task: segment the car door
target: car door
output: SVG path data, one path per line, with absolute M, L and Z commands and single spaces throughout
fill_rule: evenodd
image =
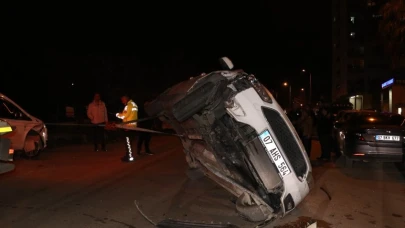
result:
M 21 112 L 19 108 L 14 105 L 6 99 L 0 97 L 0 119 L 3 119 L 9 123 L 13 130 L 7 137 L 11 140 L 11 147 L 16 150 L 20 150 L 24 148 L 24 144 L 26 135 L 28 130 L 31 129 L 26 125 L 31 124 L 32 120 L 22 112 Z

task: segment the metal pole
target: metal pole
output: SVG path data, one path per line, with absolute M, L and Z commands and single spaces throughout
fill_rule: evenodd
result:
M 310 91 L 309 100 L 309 104 L 313 103 L 312 102 L 312 74 L 310 71 Z

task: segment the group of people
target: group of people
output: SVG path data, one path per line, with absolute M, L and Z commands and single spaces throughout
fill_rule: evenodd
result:
M 310 158 L 312 147 L 312 139 L 315 128 L 316 129 L 321 147 L 321 156 L 316 159 L 327 161 L 331 160 L 331 151 L 334 150 L 333 143 L 333 116 L 326 107 L 321 107 L 316 116 L 311 107 L 307 105 L 299 111 L 293 111 L 289 116 L 297 131 L 308 155 Z
M 126 123 L 129 128 L 123 130 L 125 141 L 125 147 L 126 153 L 122 160 L 124 162 L 131 162 L 135 160 L 132 149 L 132 144 L 135 137 L 135 131 L 131 130 L 130 127 L 140 127 L 149 129 L 153 127 L 153 120 L 144 121 L 137 123 L 138 117 L 145 118 L 147 117 L 144 106 L 140 107 L 131 99 L 126 95 L 121 97 L 121 101 L 125 106 L 122 112 L 116 113 L 116 117 L 122 120 L 123 123 Z M 95 152 L 100 150 L 107 151 L 105 137 L 105 130 L 104 126 L 109 123 L 107 108 L 105 104 L 101 99 L 100 93 L 95 93 L 93 100 L 89 105 L 87 111 L 87 115 L 94 127 L 93 138 Z M 146 154 L 153 155 L 149 146 L 151 138 L 151 134 L 147 132 L 139 132 L 137 147 L 137 154 L 141 155 L 142 146 L 144 145 Z M 145 105 L 150 101 L 147 101 L 143 104 Z M 100 143 L 101 148 L 98 147 Z

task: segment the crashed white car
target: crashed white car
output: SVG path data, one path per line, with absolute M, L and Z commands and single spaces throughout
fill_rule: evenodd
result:
M 41 150 L 43 150 L 47 145 L 48 136 L 47 129 L 44 122 L 32 116 L 13 101 L 11 99 L 0 93 L 0 119 L 4 120 L 10 124 L 13 129 L 13 132 L 11 132 L 9 137 L 11 141 L 11 148 L 15 150 L 16 152 L 21 151 L 28 157 L 32 158 L 38 156 Z
M 238 198 L 236 202 L 236 208 L 239 213 L 250 221 L 270 221 L 276 218 L 282 217 L 295 208 L 306 196 L 309 192 L 313 183 L 311 165 L 304 148 L 292 124 L 272 95 L 255 77 L 240 70 L 232 70 L 233 66 L 229 59 L 223 57 L 222 63 L 226 64 L 227 70 L 214 72 L 191 78 L 178 84 L 167 90 L 146 107 L 147 113 L 151 116 L 159 116 L 160 120 L 170 124 L 181 137 L 187 161 L 190 167 L 203 171 L 206 175 Z

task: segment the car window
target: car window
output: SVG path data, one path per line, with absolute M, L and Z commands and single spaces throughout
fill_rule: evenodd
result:
M 23 120 L 30 120 L 30 118 L 29 118 L 24 114 L 15 106 L 11 103 L 4 99 L 0 99 L 0 118 L 10 119 Z
M 394 115 L 394 116 L 379 114 L 372 113 L 374 114 L 372 114 L 358 113 L 354 115 L 349 115 L 351 116 L 350 121 L 349 119 L 350 124 L 359 125 L 373 124 L 374 125 L 401 125 L 403 121 L 403 117 Z
M 391 117 L 392 121 L 395 125 L 402 125 L 404 124 L 404 120 L 405 118 L 403 116 L 399 115 L 395 115 Z

